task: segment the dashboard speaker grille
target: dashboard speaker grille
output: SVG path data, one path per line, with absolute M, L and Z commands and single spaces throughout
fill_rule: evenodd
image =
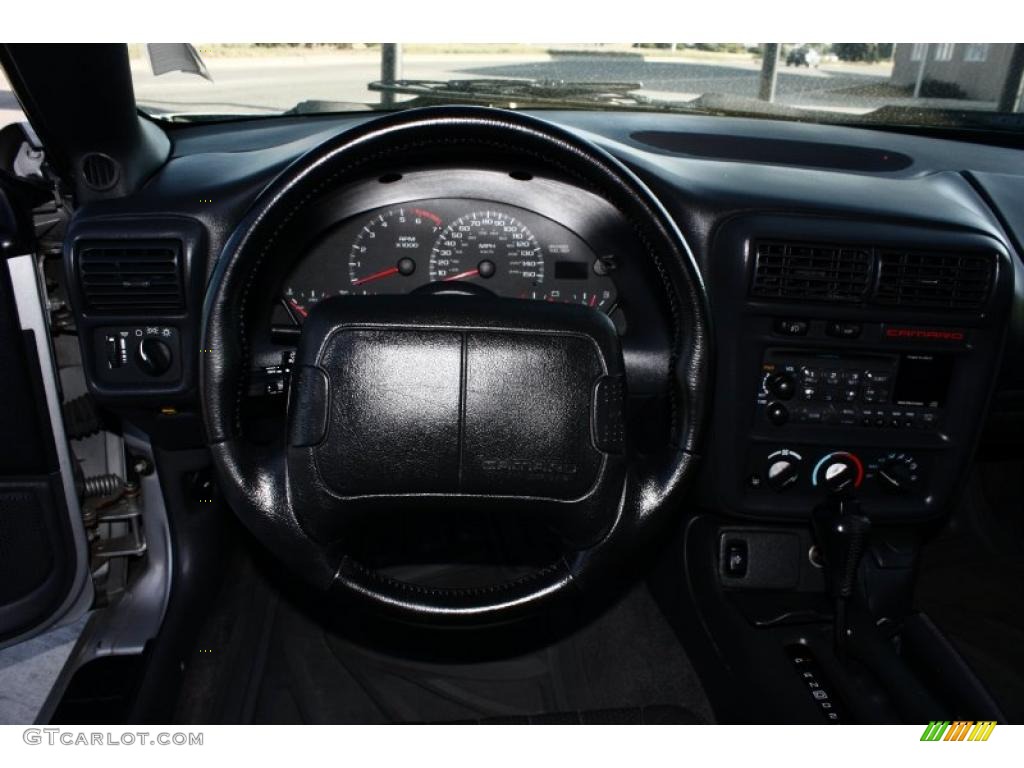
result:
M 756 264 L 752 294 L 763 297 L 825 301 L 860 302 L 865 299 L 870 284 L 871 254 L 869 249 L 826 244 L 761 241 L 755 245 Z
M 77 265 L 82 292 L 88 309 L 95 312 L 128 313 L 139 315 L 165 314 L 183 309 L 182 264 L 181 244 L 175 241 L 159 241 L 84 243 L 77 248 Z
M 909 307 L 958 309 L 980 309 L 988 301 L 993 279 L 993 259 L 983 254 L 962 254 L 910 251 L 882 250 L 879 254 L 879 276 L 875 300 L 881 304 Z

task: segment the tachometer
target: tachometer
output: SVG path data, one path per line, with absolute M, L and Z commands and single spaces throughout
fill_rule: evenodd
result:
M 487 286 L 491 282 L 496 293 L 514 295 L 544 283 L 544 256 L 538 241 L 526 225 L 508 214 L 496 211 L 477 211 L 461 217 L 450 223 L 439 236 L 431 252 L 429 266 L 431 279 L 437 281 L 471 280 Z
M 438 215 L 426 209 L 410 206 L 389 209 L 378 214 L 364 224 L 353 241 L 349 253 L 348 265 L 350 289 L 346 293 L 404 293 L 410 289 L 405 278 L 410 278 L 425 267 L 431 245 L 441 227 L 442 221 Z

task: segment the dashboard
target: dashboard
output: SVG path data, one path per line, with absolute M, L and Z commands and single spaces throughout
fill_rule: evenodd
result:
M 754 518 L 805 519 L 826 489 L 851 484 L 872 516 L 893 521 L 929 518 L 949 507 L 971 462 L 991 402 L 1006 410 L 994 421 L 1013 427 L 1024 408 L 1011 394 L 1021 388 L 1024 298 L 1013 203 L 1024 191 L 1024 163 L 1015 152 L 995 147 L 855 129 L 704 117 L 580 112 L 542 115 L 596 143 L 626 164 L 655 192 L 688 241 L 706 284 L 714 324 L 715 359 L 712 415 L 698 497 L 703 505 Z M 276 265 L 252 338 L 249 396 L 256 412 L 278 419 L 287 401 L 290 365 L 302 324 L 325 298 L 340 295 L 408 294 L 449 289 L 506 300 L 576 303 L 609 315 L 621 337 L 632 417 L 645 426 L 633 434 L 640 445 L 666 421 L 664 371 L 672 362 L 659 354 L 670 331 L 650 306 L 658 276 L 636 231 L 607 201 L 546 167 L 484 156 L 386 164 L 328 189 L 293 221 L 268 258 Z M 65 246 L 72 295 L 91 391 L 109 407 L 126 409 L 157 440 L 201 442 L 197 398 L 197 365 L 204 290 L 228 238 L 259 191 L 301 153 L 367 118 L 348 116 L 176 128 L 174 155 L 152 181 L 130 198 L 86 204 L 76 215 Z M 170 253 L 181 301 L 172 307 L 137 311 L 94 304 L 86 283 L 91 250 L 136 261 L 160 246 Z M 898 167 L 857 166 L 841 148 L 905 159 Z M 198 205 L 193 191 L 201 186 L 216 203 Z M 773 158 L 771 147 L 786 141 L 786 158 Z
M 409 294 L 431 283 L 460 283 L 501 297 L 579 304 L 611 314 L 617 299 L 616 285 L 609 275 L 616 268 L 613 254 L 598 255 L 579 235 L 562 224 L 532 211 L 487 199 L 437 198 L 417 200 L 380 207 L 353 216 L 329 230 L 306 254 L 284 282 L 274 320 L 276 325 L 301 324 L 320 300 L 337 295 Z

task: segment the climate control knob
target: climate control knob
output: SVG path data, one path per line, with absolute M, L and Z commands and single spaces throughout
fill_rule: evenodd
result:
M 853 490 L 859 487 L 863 481 L 864 475 L 864 470 L 862 462 L 855 454 L 845 451 L 839 451 L 828 454 L 820 459 L 812 472 L 812 485 L 819 488 L 823 488 L 831 493 L 840 493 Z
M 918 464 L 912 456 L 902 453 L 893 453 L 885 457 L 880 461 L 875 475 L 878 482 L 884 491 L 896 495 L 908 493 L 917 483 L 919 477 L 918 472 Z
M 777 491 L 785 491 L 799 480 L 802 461 L 802 456 L 792 451 L 784 449 L 770 454 L 767 458 L 765 474 L 767 485 Z

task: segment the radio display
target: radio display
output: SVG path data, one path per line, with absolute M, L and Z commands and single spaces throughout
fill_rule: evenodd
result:
M 922 406 L 936 408 L 943 406 L 952 376 L 953 360 L 951 355 L 913 354 L 907 353 L 900 356 L 898 371 L 893 392 L 893 402 L 900 405 Z

